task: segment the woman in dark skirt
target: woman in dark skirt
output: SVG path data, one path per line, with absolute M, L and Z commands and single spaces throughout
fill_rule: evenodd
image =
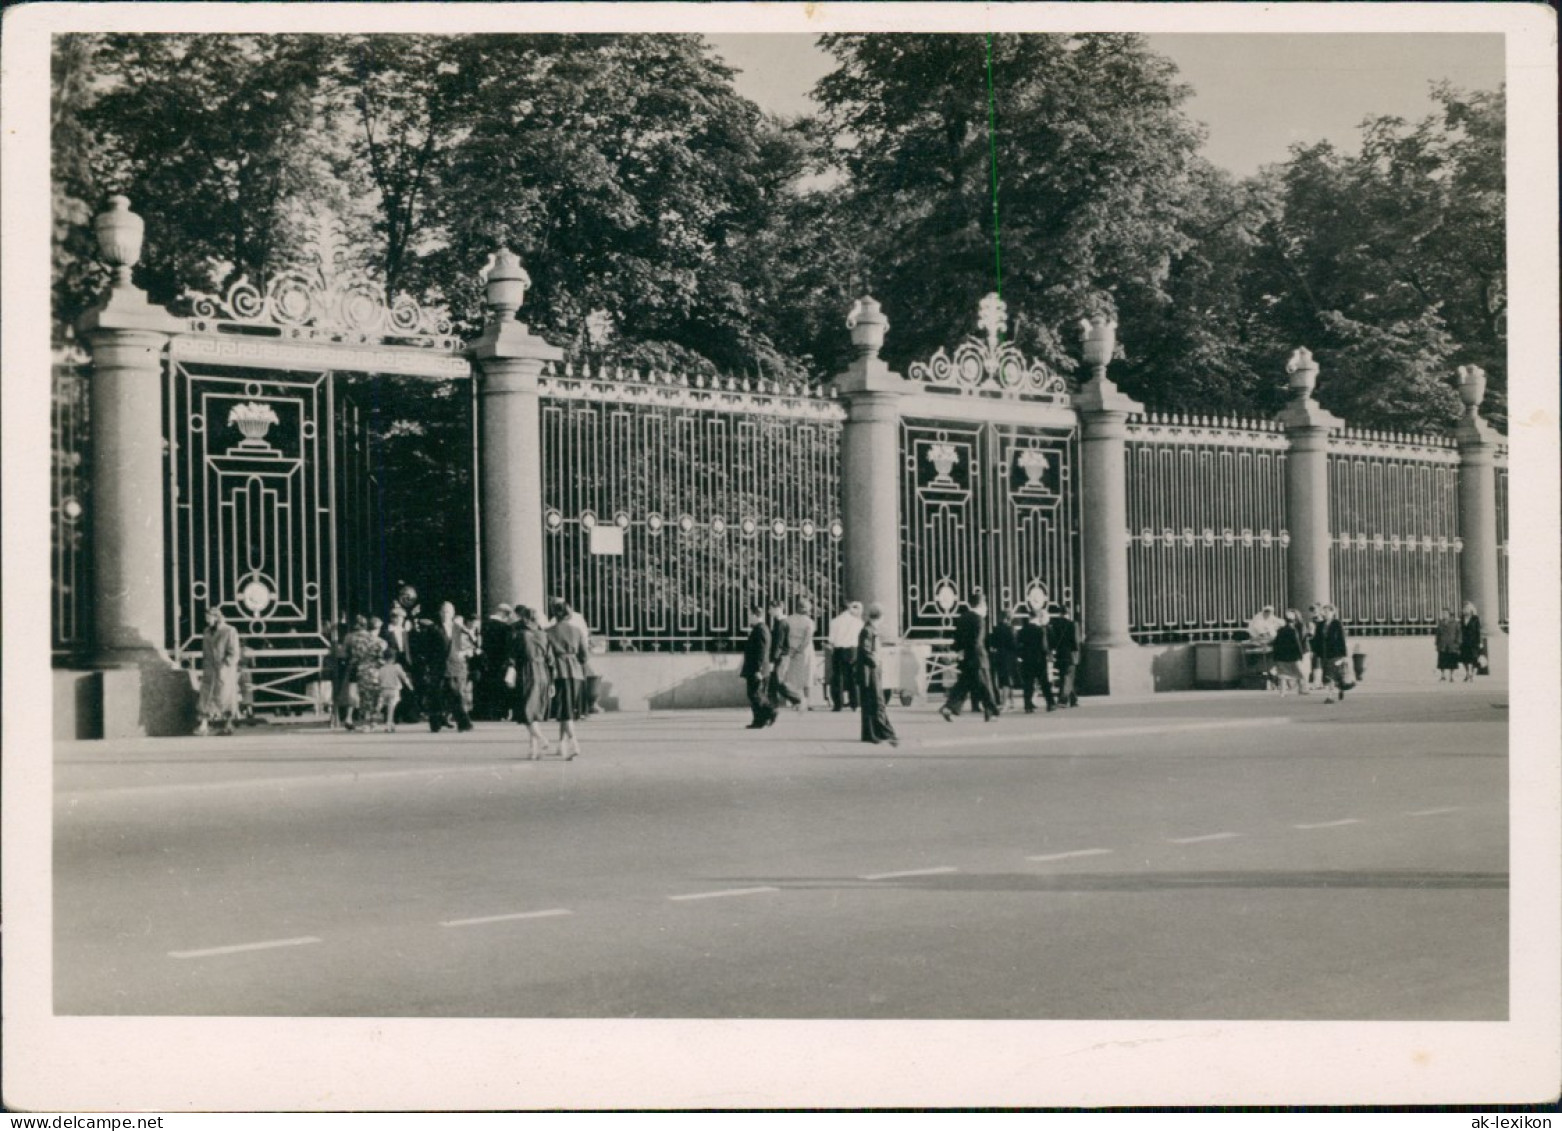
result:
M 554 705 L 560 724 L 559 753 L 566 760 L 573 760 L 580 752 L 573 724 L 580 715 L 587 660 L 587 645 L 585 633 L 569 619 L 571 608 L 564 600 L 555 600 L 548 609 L 554 623 L 546 630 L 551 648 L 554 680 Z
M 1465 670 L 1465 681 L 1473 681 L 1480 659 L 1484 637 L 1481 622 L 1473 602 L 1466 602 L 1463 606 L 1460 628 L 1460 638 L 1459 659 Z
M 530 738 L 528 760 L 535 760 L 549 749 L 539 725 L 547 718 L 553 687 L 550 641 L 541 629 L 535 611 L 523 605 L 516 609 L 516 621 L 508 639 L 509 661 L 515 673 L 513 696 L 513 718 L 526 727 Z
M 1012 707 L 1014 692 L 1020 687 L 1017 643 L 1014 631 L 1004 610 L 1000 609 L 995 612 L 995 622 L 987 637 L 986 644 L 989 653 L 995 690 L 995 697 L 1005 709 Z
M 867 611 L 865 624 L 859 635 L 857 664 L 862 741 L 876 744 L 885 742 L 898 747 L 898 738 L 887 717 L 885 698 L 882 691 L 881 664 L 879 649 L 879 623 L 883 610 L 877 605 L 871 605 Z
M 1461 627 L 1459 619 L 1454 616 L 1450 609 L 1444 608 L 1435 630 L 1436 634 L 1437 666 L 1440 681 L 1454 682 L 1454 673 L 1459 669 L 1461 648 Z

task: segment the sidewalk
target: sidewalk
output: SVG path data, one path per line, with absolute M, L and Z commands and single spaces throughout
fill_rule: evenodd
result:
M 1265 691 L 1189 691 L 1134 697 L 1084 697 L 1078 707 L 1026 715 L 1018 703 L 990 723 L 969 711 L 947 724 L 939 716 L 942 697 L 925 697 L 906 707 L 893 700 L 887 712 L 901 739 L 900 750 L 1009 743 L 1028 738 L 1154 734 L 1158 729 L 1225 728 L 1362 716 L 1365 704 L 1379 722 L 1417 722 L 1425 711 L 1414 704 L 1433 700 L 1507 708 L 1507 679 L 1491 677 L 1468 683 L 1362 682 L 1342 703 L 1326 704 L 1321 691 L 1284 697 Z M 359 762 L 476 756 L 512 758 L 525 746 L 524 730 L 511 722 L 481 721 L 470 734 L 431 733 L 425 724 L 403 724 L 396 733 L 331 730 L 323 719 L 242 726 L 231 736 L 65 741 L 55 743 L 57 766 L 108 764 L 117 760 L 177 763 L 258 761 Z M 856 713 L 817 707 L 808 712 L 783 711 L 773 727 L 750 732 L 746 707 L 597 714 L 577 724 L 586 752 L 605 747 L 633 752 L 775 750 L 803 746 L 834 749 L 861 741 Z M 551 744 L 557 739 L 557 723 L 542 727 Z M 897 748 L 877 747 L 891 755 Z

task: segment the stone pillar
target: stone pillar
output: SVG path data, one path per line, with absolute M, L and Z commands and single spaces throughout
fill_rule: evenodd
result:
M 82 317 L 77 330 L 91 352 L 93 367 L 90 381 L 93 592 L 93 666 L 102 669 L 102 719 L 104 736 L 117 737 L 187 732 L 193 724 L 192 686 L 167 655 L 163 371 L 165 347 L 179 324 L 132 284 L 131 271 L 140 255 L 143 223 L 123 196 L 115 196 L 95 224 L 102 258 L 116 270 L 105 300 Z
M 843 429 L 841 461 L 844 583 L 846 599 L 878 604 L 882 607 L 881 636 L 888 641 L 897 641 L 901 633 L 901 547 L 899 522 L 900 416 L 899 398 L 910 390 L 904 378 L 889 369 L 878 356 L 889 324 L 876 300 L 866 295 L 855 304 L 847 320 L 857 355 L 847 370 L 835 378 L 835 387 L 846 404 L 848 417 Z
M 1328 436 L 1343 425 L 1343 421 L 1318 405 L 1312 398 L 1319 370 L 1309 350 L 1298 347 L 1286 363 L 1293 400 L 1276 418 L 1286 431 L 1289 444 L 1286 467 L 1288 606 L 1304 611 L 1312 604 L 1331 600 L 1330 548 L 1331 544 L 1328 466 Z
M 1498 559 L 1494 457 L 1499 437 L 1491 425 L 1479 416 L 1479 407 L 1485 393 L 1486 375 L 1479 367 L 1465 366 L 1458 369 L 1460 395 L 1466 409 L 1456 431 L 1460 457 L 1459 488 L 1459 534 L 1462 544 L 1460 563 L 1461 600 L 1473 603 L 1489 637 L 1499 630 Z
M 94 656 L 99 667 L 126 667 L 166 655 L 163 400 L 163 353 L 176 322 L 131 283 L 131 269 L 140 254 L 142 222 L 120 195 L 96 221 L 102 255 L 117 271 L 104 302 L 87 313 L 77 327 L 92 355 L 93 369 L 90 383 Z
M 469 351 L 479 370 L 479 473 L 483 600 L 491 607 L 501 602 L 527 604 L 543 616 L 546 593 L 543 546 L 542 476 L 538 382 L 544 363 L 562 358 L 562 351 L 534 335 L 515 316 L 530 280 L 514 253 L 504 248 L 492 257 L 484 272 L 489 321 Z
M 1077 690 L 1087 694 L 1144 694 L 1155 690 L 1146 652 L 1133 643 L 1130 633 L 1125 443 L 1127 418 L 1144 407 L 1121 392 L 1106 374 L 1115 346 L 1116 324 L 1100 314 L 1081 322 L 1084 357 L 1093 374 L 1074 401 L 1082 428 L 1082 466 L 1083 586 L 1082 651 Z M 1070 611 L 1079 622 L 1079 609 Z

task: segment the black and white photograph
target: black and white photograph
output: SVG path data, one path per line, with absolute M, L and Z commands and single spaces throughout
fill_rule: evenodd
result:
M 101 4 L 26 4 L 4 14 L 4 1103 L 18 1111 L 708 1110 L 1547 1103 L 1562 1089 L 1562 961 L 1555 12 L 1530 4 Z

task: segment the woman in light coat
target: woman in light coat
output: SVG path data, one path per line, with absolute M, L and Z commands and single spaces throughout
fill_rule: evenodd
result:
M 508 638 L 509 659 L 514 671 L 512 714 L 515 721 L 526 727 L 529 735 L 528 760 L 535 760 L 549 749 L 539 725 L 547 718 L 554 680 L 551 664 L 552 648 L 548 637 L 540 627 L 535 611 L 525 605 L 515 608 L 516 619 Z
M 561 599 L 553 603 L 549 611 L 554 623 L 546 630 L 551 650 L 551 662 L 554 678 L 554 702 L 560 724 L 559 751 L 564 760 L 573 760 L 580 752 L 573 724 L 580 715 L 583 704 L 588 655 L 586 635 L 579 626 L 570 620 L 571 607 Z
M 207 614 L 207 627 L 203 636 L 201 683 L 198 705 L 200 721 L 196 731 L 197 735 L 209 735 L 213 721 L 219 724 L 221 734 L 231 734 L 234 717 L 238 709 L 239 669 L 241 648 L 237 630 L 226 622 L 220 610 L 212 607 Z

